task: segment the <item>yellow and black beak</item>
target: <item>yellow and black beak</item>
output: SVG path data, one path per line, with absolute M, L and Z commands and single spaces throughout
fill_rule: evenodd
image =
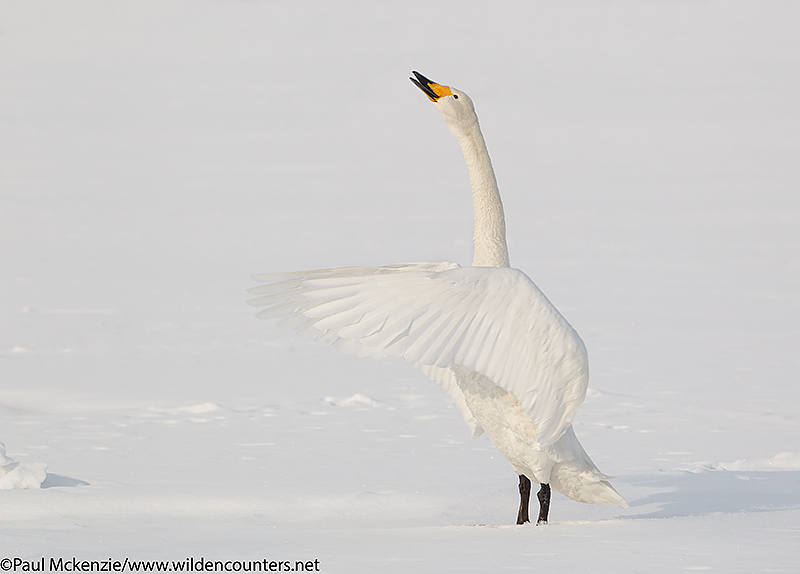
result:
M 427 95 L 432 102 L 436 103 L 441 97 L 453 95 L 449 87 L 440 85 L 433 82 L 421 74 L 415 71 L 413 71 L 415 78 L 411 77 L 409 79 Z

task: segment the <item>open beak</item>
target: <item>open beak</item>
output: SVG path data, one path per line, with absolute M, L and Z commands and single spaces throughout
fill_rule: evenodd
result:
M 440 85 L 433 82 L 421 74 L 415 71 L 413 71 L 415 78 L 408 78 L 427 95 L 431 101 L 435 103 L 442 97 L 452 95 L 452 93 L 449 87 Z

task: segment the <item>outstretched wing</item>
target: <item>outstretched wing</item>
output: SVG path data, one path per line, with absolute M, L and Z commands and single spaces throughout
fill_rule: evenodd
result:
M 588 381 L 588 361 L 583 341 L 525 273 L 511 268 L 479 267 L 462 268 L 450 263 L 415 263 L 382 267 L 354 267 L 295 273 L 258 275 L 255 279 L 266 283 L 249 290 L 258 296 L 248 303 L 266 308 L 256 315 L 262 318 L 283 317 L 279 325 L 361 356 L 381 357 L 394 356 L 425 366 L 449 369 L 452 365 L 460 365 L 483 375 L 517 398 L 537 428 L 537 442 L 543 446 L 551 444 L 563 434 L 584 398 Z

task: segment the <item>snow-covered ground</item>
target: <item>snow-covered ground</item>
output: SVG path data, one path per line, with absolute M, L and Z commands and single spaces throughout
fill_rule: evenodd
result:
M 800 554 L 800 41 L 797 2 L 396 2 L 135 2 L 26 0 L 0 3 L 0 440 L 6 447 L 1 466 L 0 557 L 315 560 L 323 572 L 488 571 L 591 572 L 796 572 Z M 632 505 L 627 509 L 583 505 L 555 496 L 548 527 L 515 527 L 517 476 L 484 436 L 475 442 L 442 389 L 405 364 L 346 357 L 257 320 L 245 302 L 250 273 L 412 261 L 470 261 L 472 215 L 467 178 L 459 148 L 425 97 L 406 78 L 412 69 L 467 91 L 476 103 L 506 205 L 512 264 L 526 271 L 577 329 L 589 348 L 592 371 L 589 396 L 575 419 L 576 432 L 595 461 Z M 27 485 L 47 464 L 41 489 L 12 488 Z

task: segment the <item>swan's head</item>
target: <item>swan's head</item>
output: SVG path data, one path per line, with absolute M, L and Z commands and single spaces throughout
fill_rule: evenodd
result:
M 418 72 L 413 71 L 414 77 L 409 79 L 422 90 L 435 105 L 435 107 L 450 129 L 457 137 L 467 131 L 479 122 L 477 118 L 472 100 L 464 93 L 459 90 L 433 82 Z

